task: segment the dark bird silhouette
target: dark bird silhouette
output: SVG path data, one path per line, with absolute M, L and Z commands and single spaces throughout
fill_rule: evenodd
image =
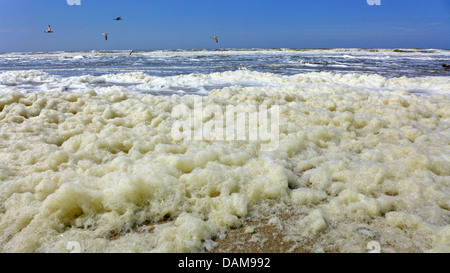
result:
M 216 37 L 213 33 L 212 36 L 210 38 L 215 40 L 216 42 L 217 44 L 218 42 L 218 37 Z
M 442 67 L 447 70 L 449 70 L 450 68 L 450 64 L 443 64 Z
M 112 19 L 118 21 L 124 20 L 120 17 L 118 17 L 116 18 Z
M 108 40 L 108 34 L 106 33 L 101 34 L 105 37 L 105 40 Z
M 48 29 L 43 32 L 48 33 L 53 33 L 52 29 L 51 31 L 51 27 L 52 26 L 48 25 Z
M 130 55 L 134 53 L 134 50 L 131 50 L 129 54 Z

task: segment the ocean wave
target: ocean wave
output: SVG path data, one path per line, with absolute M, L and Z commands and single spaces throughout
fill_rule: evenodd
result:
M 157 76 L 174 76 L 182 74 L 201 73 L 207 74 L 237 69 L 243 67 L 261 72 L 268 72 L 292 75 L 299 72 L 322 71 L 346 73 L 375 73 L 386 77 L 413 76 L 432 76 L 436 75 L 449 76 L 449 71 L 442 68 L 442 64 L 450 62 L 450 51 L 433 49 L 421 50 L 410 49 L 411 53 L 397 52 L 393 49 L 294 49 L 225 49 L 221 50 L 168 50 L 136 51 L 131 55 L 126 50 L 75 52 L 11 53 L 0 55 L 0 69 L 3 71 L 28 69 L 33 70 L 41 70 L 65 77 L 72 76 L 80 76 L 88 74 L 97 76 L 114 73 L 124 73 L 132 70 L 147 73 L 153 73 Z
M 126 86 L 132 90 L 151 90 L 156 91 L 160 90 L 175 91 L 186 89 L 193 90 L 197 89 L 203 92 L 207 86 L 211 91 L 215 87 L 220 88 L 224 86 L 239 86 L 244 87 L 249 86 L 272 87 L 300 87 L 306 89 L 317 86 L 341 88 L 352 88 L 356 90 L 367 90 L 375 92 L 383 91 L 394 92 L 399 90 L 435 94 L 450 94 L 450 77 L 405 77 L 389 78 L 374 74 L 318 72 L 303 73 L 291 75 L 284 75 L 252 71 L 244 67 L 238 70 L 205 74 L 196 73 L 163 77 L 150 75 L 142 72 L 136 72 L 109 74 L 98 76 L 89 75 L 69 77 L 56 77 L 48 73 L 38 70 L 0 72 L 0 85 L 9 86 L 16 86 L 24 84 L 29 84 L 35 87 L 50 83 L 58 87 L 66 87 L 71 86 L 82 92 L 88 88 L 104 87 L 105 84 L 111 86 Z

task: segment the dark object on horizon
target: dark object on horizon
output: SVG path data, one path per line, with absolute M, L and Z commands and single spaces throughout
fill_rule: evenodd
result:
M 218 39 L 213 33 L 212 36 L 210 38 L 215 40 L 216 42 L 217 43 L 218 43 Z
M 121 17 L 117 17 L 117 18 L 112 19 L 118 21 L 122 20 L 122 18 Z
M 48 29 L 43 32 L 48 33 L 53 33 L 52 29 L 51 31 L 51 27 L 52 26 L 48 25 Z
M 133 52 L 134 54 L 134 50 L 131 50 L 129 54 L 130 56 Z
M 450 68 L 450 64 L 443 64 L 442 67 L 447 70 L 449 70 Z
M 108 38 L 108 34 L 106 33 L 101 34 L 105 37 L 105 40 L 109 39 Z

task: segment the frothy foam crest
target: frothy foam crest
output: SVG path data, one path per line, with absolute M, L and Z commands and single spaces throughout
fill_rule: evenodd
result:
M 55 77 L 54 77 L 48 73 L 38 70 L 26 70 L 22 71 L 8 71 L 0 73 L 0 85 L 6 85 L 11 86 L 18 85 L 26 83 L 36 83 L 36 84 L 54 81 L 56 81 Z
M 219 72 L 208 74 L 190 74 L 162 77 L 154 76 L 141 72 L 122 73 L 97 76 L 88 75 L 63 78 L 39 70 L 17 71 L 9 71 L 0 73 L 0 85 L 11 86 L 29 85 L 29 88 L 39 90 L 49 90 L 62 89 L 70 87 L 72 92 L 82 92 L 87 89 L 96 89 L 108 86 L 124 86 L 134 91 L 147 90 L 166 90 L 170 92 L 177 91 L 190 90 L 194 92 L 203 91 L 232 86 L 243 87 L 255 86 L 260 87 L 301 87 L 306 89 L 317 88 L 349 88 L 363 90 L 370 90 L 380 92 L 391 91 L 395 92 L 402 91 L 425 94 L 450 94 L 450 77 L 419 77 L 409 78 L 405 77 L 393 78 L 388 78 L 378 75 L 372 75 L 353 73 L 346 74 L 326 72 L 319 72 L 303 73 L 290 76 L 278 74 L 253 71 L 246 69 L 242 69 L 235 71 Z M 50 84 L 52 88 L 46 88 Z

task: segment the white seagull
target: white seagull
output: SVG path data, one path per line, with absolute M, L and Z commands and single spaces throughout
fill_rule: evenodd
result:
M 218 43 L 218 39 L 213 33 L 212 36 L 210 38 L 215 40 L 216 42 L 217 43 Z
M 105 40 L 109 39 L 108 38 L 108 34 L 106 33 L 101 34 L 105 37 Z
M 48 29 L 43 32 L 48 33 L 53 33 L 52 29 L 51 31 L 51 27 L 52 26 L 48 25 Z

